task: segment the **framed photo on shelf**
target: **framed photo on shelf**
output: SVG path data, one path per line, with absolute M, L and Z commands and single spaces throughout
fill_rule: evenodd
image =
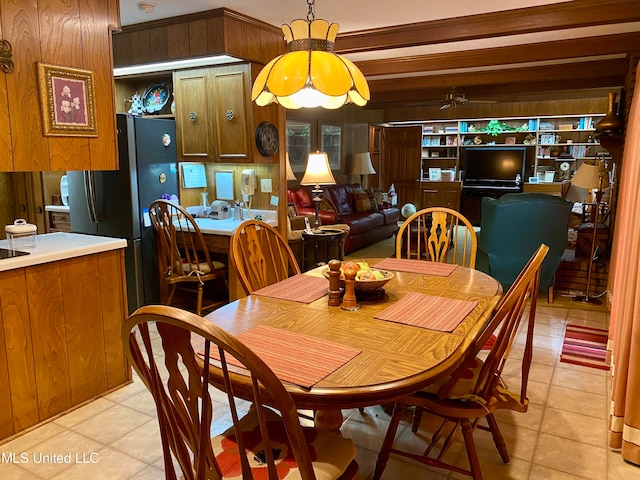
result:
M 505 138 L 505 144 L 509 145 L 513 145 L 516 144 L 516 137 L 510 136 Z
M 288 203 L 287 206 L 287 216 L 290 218 L 296 217 L 297 215 L 297 211 L 296 207 L 294 203 Z
M 442 179 L 442 172 L 441 168 L 435 168 L 431 167 L 433 168 L 429 168 L 429 181 L 441 181 Z
M 44 136 L 72 136 L 97 137 L 94 100 L 93 71 L 54 65 L 38 62 L 38 77 L 42 117 L 43 117 Z

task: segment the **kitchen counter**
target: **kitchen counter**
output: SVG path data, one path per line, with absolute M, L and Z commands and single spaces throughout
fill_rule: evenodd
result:
M 77 257 L 114 250 L 126 247 L 126 240 L 106 237 L 62 232 L 37 235 L 37 248 L 23 251 L 30 251 L 29 255 L 9 258 L 0 260 L 0 271 L 4 271 L 52 262 Z M 0 248 L 8 248 L 8 240 L 0 240 Z
M 227 219 L 195 218 L 197 224 L 203 234 L 231 236 L 235 230 L 242 222 L 231 218 Z M 277 212 L 266 210 L 251 210 L 250 215 L 245 208 L 244 219 L 254 218 L 257 214 L 261 215 L 264 222 L 272 226 L 276 227 L 278 226 L 277 217 Z

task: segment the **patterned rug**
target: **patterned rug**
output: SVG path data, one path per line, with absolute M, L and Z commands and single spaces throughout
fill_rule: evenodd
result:
M 608 330 L 571 324 L 567 324 L 560 358 L 560 362 L 575 364 L 605 370 L 609 370 L 609 366 L 606 362 L 606 348 L 608 336 Z

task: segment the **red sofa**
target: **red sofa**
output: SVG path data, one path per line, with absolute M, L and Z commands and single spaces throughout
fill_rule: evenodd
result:
M 393 235 L 398 229 L 399 210 L 395 207 L 385 208 L 376 204 L 371 195 L 363 193 L 360 184 L 349 184 L 345 185 L 323 185 L 323 201 L 319 215 L 322 225 L 337 224 L 347 224 L 350 228 L 349 233 L 344 242 L 344 249 L 346 253 L 366 246 Z M 312 187 L 300 187 L 288 191 L 289 202 L 294 204 L 298 215 L 307 215 L 316 213 L 312 198 Z

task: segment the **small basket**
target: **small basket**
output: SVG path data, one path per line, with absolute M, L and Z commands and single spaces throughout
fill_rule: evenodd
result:
M 21 251 L 26 250 L 35 250 L 37 247 L 37 226 L 29 223 L 24 219 L 16 219 L 13 224 L 5 226 L 5 231 L 10 250 L 17 250 Z
M 368 280 L 362 280 L 356 279 L 355 284 L 355 292 L 369 292 L 374 291 L 382 287 L 393 278 L 394 278 L 394 274 L 391 272 L 379 269 L 371 269 L 374 270 L 378 270 L 384 275 L 384 279 Z M 329 279 L 329 267 L 325 267 L 327 268 L 322 270 L 322 275 Z M 340 285 L 343 289 L 345 285 L 344 276 L 341 275 L 340 280 Z

